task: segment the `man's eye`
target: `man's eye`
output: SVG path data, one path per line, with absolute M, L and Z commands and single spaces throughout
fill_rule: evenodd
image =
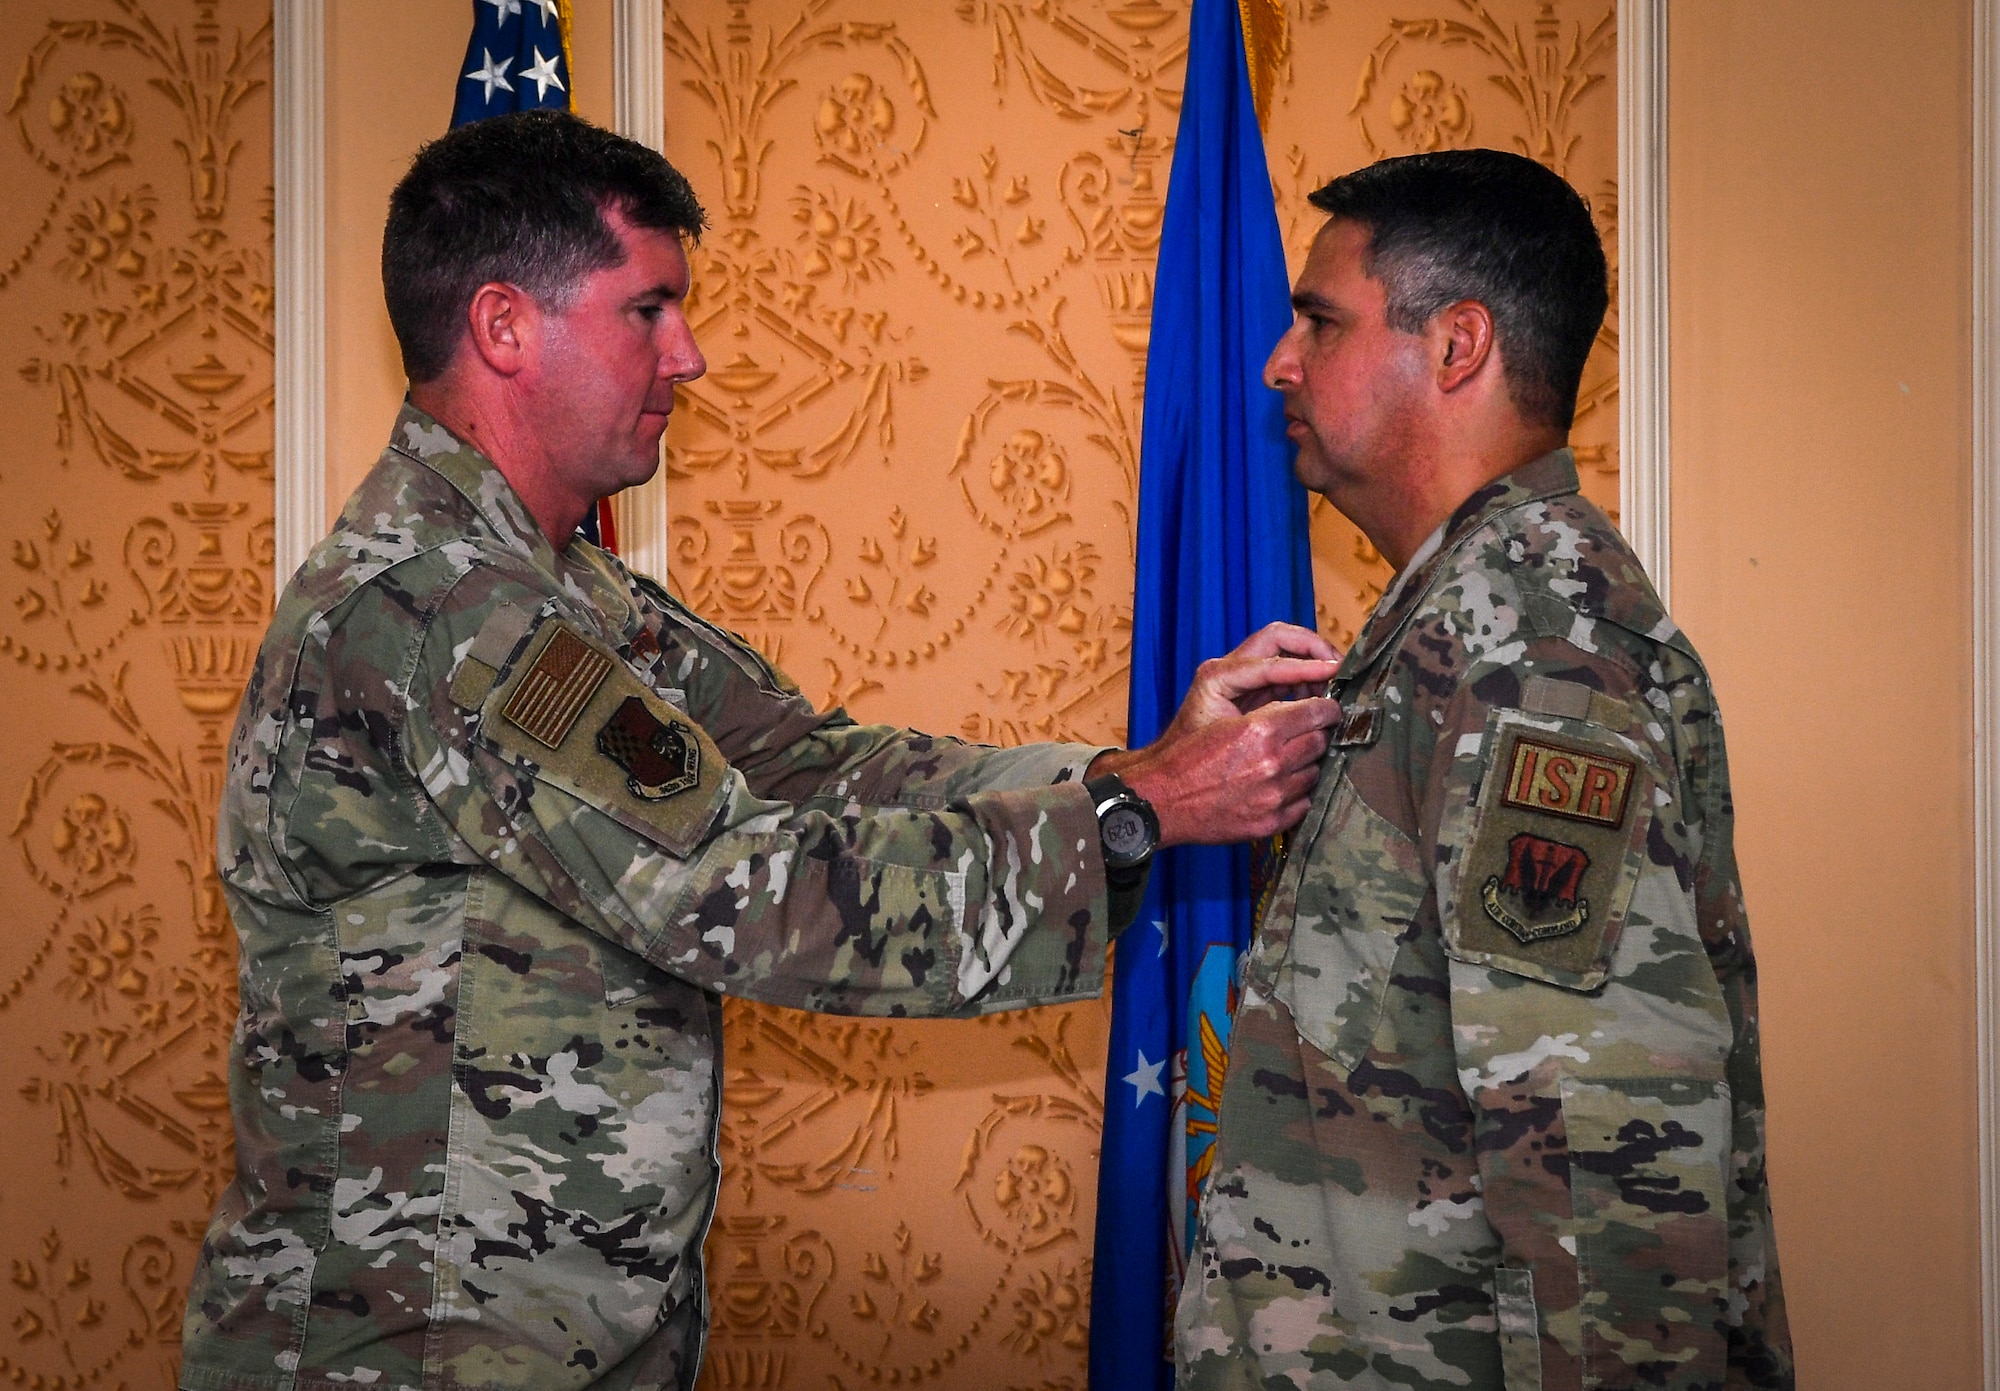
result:
M 638 307 L 637 311 L 641 317 L 649 321 L 657 320 L 662 314 L 664 306 L 659 305 L 643 305 Z

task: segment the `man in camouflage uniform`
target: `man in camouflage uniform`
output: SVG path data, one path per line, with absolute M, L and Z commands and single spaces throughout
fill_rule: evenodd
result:
M 1612 523 L 1582 497 L 1566 441 L 1581 373 L 1606 306 L 1606 265 L 1586 206 L 1555 174 L 1513 154 L 1465 150 L 1386 161 L 1332 182 L 1311 199 L 1328 214 L 1295 289 L 1296 320 L 1271 355 L 1266 379 L 1284 395 L 1302 481 L 1340 507 L 1399 569 L 1333 683 L 1346 712 L 1244 968 L 1213 1165 L 1176 1322 L 1181 1391 L 1258 1387 L 1506 1388 L 1790 1386 L 1792 1365 L 1766 1188 L 1754 965 L 1736 869 L 1724 742 L 1707 674 Z
M 689 277 L 682 239 L 702 226 L 693 193 L 659 156 L 558 112 L 538 112 L 466 126 L 422 152 L 391 202 L 384 284 L 413 387 L 384 456 L 286 590 L 243 698 L 220 821 L 219 863 L 241 940 L 241 1013 L 231 1062 L 238 1172 L 208 1230 L 186 1317 L 183 1388 L 611 1388 L 691 1386 L 707 1321 L 699 1251 L 717 1191 L 719 996 L 872 1014 L 969 1012 L 1080 998 L 1099 991 L 1106 941 L 1134 907 L 1144 869 L 1111 884 L 1089 773 L 1120 772 L 1156 809 L 1161 840 L 1258 834 L 1303 815 L 1336 706 L 1324 698 L 1264 703 L 1274 689 L 1331 675 L 1330 650 L 1308 633 L 1267 631 L 1206 672 L 1175 730 L 1145 751 L 1045 745 L 1000 752 L 821 714 L 754 652 L 571 533 L 595 498 L 651 474 L 676 386 L 704 369 L 682 310 Z

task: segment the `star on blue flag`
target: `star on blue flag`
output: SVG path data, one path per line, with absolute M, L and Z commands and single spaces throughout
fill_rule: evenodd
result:
M 1139 1105 L 1150 1095 L 1166 1096 L 1161 1079 L 1166 1060 L 1148 1062 L 1142 1049 L 1136 1053 L 1137 1067 L 1122 1079 L 1134 1088 L 1134 1106 Z
M 570 108 L 570 77 L 559 0 L 474 0 L 472 27 L 450 123 L 453 127 L 494 115 L 549 106 Z

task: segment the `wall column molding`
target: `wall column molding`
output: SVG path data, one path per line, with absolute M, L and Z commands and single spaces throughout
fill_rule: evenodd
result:
M 325 531 L 326 362 L 324 329 L 326 319 L 324 210 L 325 0 L 275 0 L 273 11 L 275 386 L 275 471 L 274 597 Z
M 1620 441 L 1619 471 L 1621 527 L 1648 572 L 1662 600 L 1671 605 L 1671 542 L 1669 417 L 1667 105 L 1668 45 L 1668 0 L 1618 0 L 1618 44 Z
M 616 131 L 656 150 L 664 150 L 664 0 L 614 0 L 613 81 Z M 646 484 L 619 494 L 612 502 L 623 560 L 633 569 L 664 581 L 668 571 L 668 510 L 664 469 Z
M 1995 1137 L 2000 1121 L 2000 399 L 2000 194 L 2000 0 L 1974 0 L 1972 63 L 1973 184 L 1972 269 L 1972 513 L 1975 794 L 1975 934 L 1978 1030 L 1981 1288 L 1985 1388 L 2000 1391 L 2000 1140 Z

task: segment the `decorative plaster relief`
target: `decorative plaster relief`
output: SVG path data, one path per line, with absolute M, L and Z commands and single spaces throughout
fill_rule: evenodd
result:
M 0 485 L 0 667 L 11 720 L 0 775 L 10 785 L 12 870 L 2 869 L 15 922 L 0 948 L 0 1054 L 12 1060 L 0 1120 L 15 1138 L 0 1200 L 0 1238 L 12 1277 L 0 1290 L 1 1379 L 35 1389 L 172 1385 L 189 1263 L 231 1159 L 225 1057 L 235 1012 L 233 938 L 212 863 L 221 748 L 270 606 L 272 333 L 269 99 L 270 5 L 249 0 L 36 0 L 11 12 L 0 61 L 15 77 L 4 117 L 17 136 L 0 155 L 0 312 L 14 359 L 0 384 L 0 413 L 15 426 Z

